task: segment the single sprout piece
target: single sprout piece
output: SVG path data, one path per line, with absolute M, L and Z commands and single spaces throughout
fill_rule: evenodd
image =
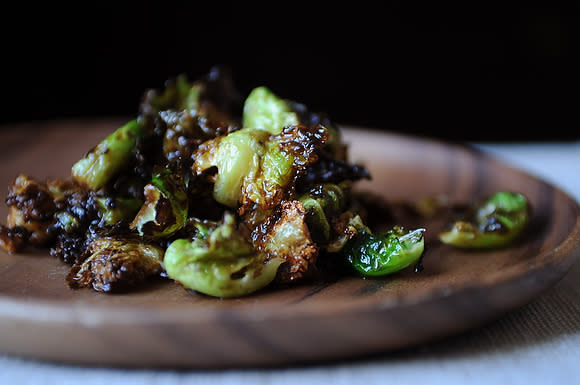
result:
M 181 176 L 168 169 L 162 171 L 154 174 L 150 183 L 146 185 L 144 189 L 145 201 L 130 225 L 132 229 L 137 229 L 140 235 L 146 235 L 156 237 L 167 237 L 173 234 L 182 228 L 186 221 L 188 213 L 189 203 L 184 182 Z
M 6 201 L 9 210 L 7 215 L 6 228 L 11 229 L 21 227 L 27 230 L 28 234 L 27 243 L 35 245 L 45 245 L 53 239 L 53 235 L 49 228 L 55 223 L 55 215 L 57 208 L 54 197 L 46 183 L 37 180 L 24 174 L 19 174 L 10 185 Z M 22 234 L 22 231 L 17 231 L 12 234 Z
M 260 251 L 267 253 L 270 258 L 281 258 L 284 262 L 277 274 L 276 281 L 286 283 L 299 280 L 306 276 L 317 261 L 319 249 L 312 239 L 306 221 L 306 211 L 303 204 L 298 201 L 284 201 L 279 205 L 258 225 L 252 231 L 253 246 Z
M 164 261 L 165 268 L 168 276 L 187 288 L 212 296 L 225 298 L 243 296 L 263 288 L 272 282 L 282 261 L 278 258 L 267 259 L 267 255 L 256 251 L 237 229 L 234 216 L 230 213 L 226 213 L 222 221 L 207 229 L 199 228 L 196 236 L 193 240 L 179 239 L 171 243 L 166 250 Z
M 261 156 L 265 150 L 261 142 L 265 141 L 269 135 L 266 131 L 254 129 L 243 129 L 208 142 L 208 146 L 201 147 L 195 160 L 194 170 L 199 173 L 213 166 L 217 166 L 218 172 L 215 180 L 213 196 L 216 201 L 232 208 L 236 207 L 241 197 L 243 185 L 257 176 L 261 162 Z
M 75 289 L 90 288 L 100 292 L 113 292 L 137 285 L 149 278 L 160 274 L 163 270 L 162 262 L 164 250 L 157 245 L 144 242 L 137 238 L 129 238 L 117 239 L 109 237 L 95 238 L 88 246 L 85 252 L 86 258 L 82 263 L 75 264 L 71 269 L 67 277 L 67 281 L 70 287 Z
M 265 130 L 274 135 L 281 133 L 284 127 L 297 125 L 300 123 L 298 116 L 292 109 L 290 104 L 276 95 L 266 87 L 261 86 L 253 89 L 248 96 L 245 101 L 243 109 L 243 127 L 255 128 Z
M 131 120 L 108 136 L 72 166 L 72 177 L 79 182 L 86 184 L 92 190 L 98 190 L 109 182 L 130 160 L 138 138 L 142 135 L 142 126 L 135 120 Z
M 215 177 L 213 195 L 215 200 L 231 208 L 235 208 L 240 204 L 251 205 L 256 204 L 265 209 L 269 209 L 280 203 L 293 179 L 303 172 L 309 164 L 317 160 L 316 151 L 324 146 L 329 135 L 323 126 L 310 126 L 299 125 L 287 127 L 278 135 L 270 135 L 267 131 L 251 128 L 244 128 L 221 137 L 206 142 L 199 147 L 194 156 L 195 160 L 193 167 L 194 173 L 199 174 L 214 166 L 219 170 Z
M 243 194 L 242 199 L 242 204 L 249 206 L 256 202 L 262 209 L 270 209 L 279 204 L 284 198 L 288 198 L 288 192 L 293 190 L 295 180 L 298 176 L 303 174 L 308 166 L 318 160 L 317 151 L 324 147 L 328 139 L 328 133 L 325 127 L 320 125 L 306 126 L 301 124 L 294 126 L 286 126 L 279 135 L 270 135 L 264 145 L 265 151 L 260 158 L 260 170 L 256 176 L 247 180 L 242 187 Z
M 530 209 L 527 198 L 522 193 L 500 191 L 473 207 L 472 213 L 468 213 L 465 220 L 460 220 L 450 225 L 450 229 L 438 235 L 441 242 L 462 248 L 497 248 L 507 246 L 517 237 L 521 234 L 529 221 Z
M 419 262 L 424 250 L 424 238 L 423 234 L 426 229 L 420 228 L 410 231 L 406 231 L 401 227 L 395 225 L 391 230 L 375 234 L 374 235 L 366 231 L 361 231 L 344 246 L 342 252 L 346 257 L 356 271 L 365 276 L 382 276 L 394 273 L 403 269 L 415 263 Z

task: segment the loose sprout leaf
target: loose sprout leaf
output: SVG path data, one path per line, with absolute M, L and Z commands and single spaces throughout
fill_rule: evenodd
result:
M 439 234 L 441 242 L 461 248 L 483 249 L 488 248 L 498 248 L 510 245 L 516 238 L 522 234 L 529 221 L 531 208 L 526 197 L 522 194 L 517 192 L 500 191 L 495 193 L 472 208 L 472 212 L 466 213 L 466 218 L 455 222 L 449 225 L 449 229 Z
M 394 273 L 418 262 L 423 254 L 424 248 L 424 239 L 423 234 L 425 230 L 421 228 L 410 231 L 406 231 L 398 225 L 389 231 L 373 234 L 362 231 L 345 245 L 342 252 L 345 254 L 347 259 L 355 270 L 364 276 L 382 276 Z

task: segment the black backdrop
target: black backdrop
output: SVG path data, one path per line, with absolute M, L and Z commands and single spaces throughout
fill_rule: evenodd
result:
M 273 8 L 248 9 L 244 4 L 157 4 L 151 6 L 138 2 L 121 5 L 75 6 L 43 8 L 26 4 L 4 14 L 3 37 L 2 123 L 34 120 L 135 114 L 144 89 L 162 87 L 165 79 L 184 72 L 192 78 L 203 75 L 215 64 L 229 65 L 239 90 L 245 93 L 257 85 L 266 85 L 281 96 L 307 104 L 312 110 L 327 111 L 336 122 L 456 140 L 554 140 L 578 138 L 577 102 L 573 99 L 578 93 L 578 64 L 574 58 L 579 45 L 575 39 L 578 4 L 564 5 L 554 2 L 538 5 L 492 4 L 453 6 L 431 5 L 426 7 L 404 2 L 385 3 L 375 8 L 353 3 L 318 10 L 296 3 L 274 3 Z

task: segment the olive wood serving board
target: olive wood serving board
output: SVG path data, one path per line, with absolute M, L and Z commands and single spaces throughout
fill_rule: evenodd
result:
M 441 243 L 436 239 L 443 222 L 436 216 L 417 222 L 425 228 L 426 245 L 422 272 L 416 273 L 410 268 L 380 279 L 363 279 L 354 275 L 306 282 L 290 287 L 270 288 L 244 298 L 219 299 L 189 292 L 170 280 L 159 280 L 127 293 L 105 294 L 86 289 L 74 291 L 67 287 L 65 277 L 69 267 L 42 250 L 12 255 L 0 251 L 0 353 L 36 359 L 73 364 L 133 367 L 215 368 L 280 366 L 343 359 L 390 351 L 449 336 L 483 325 L 529 302 L 562 278 L 580 256 L 580 209 L 577 203 L 561 190 L 520 170 L 511 167 L 469 146 L 375 130 L 346 127 L 343 131 L 351 159 L 366 166 L 374 178 L 357 184 L 359 190 L 378 194 L 390 202 L 411 202 L 443 194 L 452 204 L 467 204 L 498 190 L 514 190 L 524 193 L 532 204 L 533 218 L 525 235 L 510 247 L 501 250 L 462 251 Z M 0 128 L 0 186 L 7 186 L 19 172 L 39 179 L 68 176 L 73 163 L 99 141 L 127 120 L 122 118 L 34 122 Z M 0 218 L 6 218 L 7 208 L 1 204 Z

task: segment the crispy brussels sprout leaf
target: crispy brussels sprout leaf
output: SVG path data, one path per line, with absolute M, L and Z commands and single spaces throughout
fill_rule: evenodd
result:
M 135 120 L 131 120 L 108 136 L 72 166 L 72 175 L 74 179 L 86 185 L 92 190 L 97 190 L 106 185 L 130 160 L 138 138 L 142 133 L 141 125 Z
M 275 135 L 280 133 L 284 127 L 298 125 L 299 121 L 297 114 L 292 109 L 289 103 L 279 97 L 266 87 L 262 86 L 253 89 L 248 96 L 245 101 L 243 109 L 243 128 L 254 128 L 264 130 Z
M 423 234 L 425 230 L 421 228 L 410 231 L 406 231 L 400 227 L 396 226 L 390 230 L 385 232 L 374 234 L 362 231 L 347 243 L 343 248 L 342 252 L 355 270 L 364 276 L 382 276 L 394 273 L 403 269 L 419 261 L 424 251 L 424 239 Z
M 175 173 L 168 169 L 162 171 L 154 174 L 150 183 L 145 186 L 144 192 L 146 200 L 130 225 L 132 229 L 136 229 L 142 235 L 146 235 L 156 237 L 167 237 L 173 234 L 182 228 L 186 223 L 188 212 L 189 202 L 183 178 L 179 174 Z
M 527 198 L 522 193 L 499 191 L 473 208 L 473 213 L 468 214 L 466 220 L 460 220 L 450 225 L 450 229 L 438 235 L 441 242 L 462 248 L 497 248 L 507 246 L 522 233 L 529 221 L 530 209 Z
M 272 282 L 276 275 L 277 270 L 282 261 L 281 259 L 266 259 L 266 254 L 257 252 L 236 229 L 236 224 L 233 215 L 226 213 L 222 223 L 207 231 L 200 231 L 200 236 L 192 240 L 180 239 L 173 241 L 166 250 L 164 264 L 168 276 L 181 284 L 185 287 L 212 296 L 225 298 L 243 296 L 263 288 Z

